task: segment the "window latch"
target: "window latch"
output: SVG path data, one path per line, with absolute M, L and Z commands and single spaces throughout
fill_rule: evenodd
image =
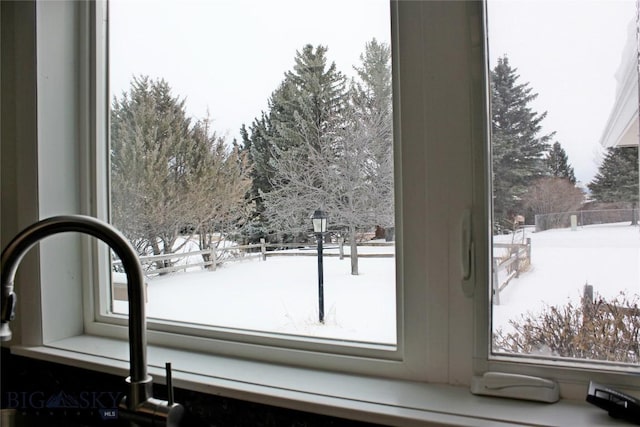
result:
M 465 296 L 472 297 L 474 293 L 475 281 L 475 250 L 472 235 L 472 227 L 471 214 L 470 210 L 465 210 L 463 216 L 461 230 L 461 262 L 462 278 L 461 283 L 463 292 Z

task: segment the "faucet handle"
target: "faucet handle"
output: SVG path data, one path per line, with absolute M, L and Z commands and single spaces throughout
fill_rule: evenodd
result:
M 185 410 L 182 405 L 174 401 L 174 395 L 171 363 L 165 363 L 167 392 L 168 396 L 167 401 L 149 397 L 134 408 L 129 408 L 126 401 L 126 397 L 121 401 L 120 406 L 122 417 L 130 421 L 132 426 L 154 426 L 175 427 L 180 426 L 184 416 Z
M 168 405 L 170 406 L 174 404 L 174 393 L 173 389 L 172 370 L 171 364 L 170 362 L 166 362 L 165 366 L 166 374 L 166 382 L 168 398 Z
M 1 314 L 1 321 L 6 322 L 14 320 L 16 307 L 17 298 L 16 294 L 12 291 L 7 293 L 3 293 L 2 303 L 3 302 Z
M 12 291 L 5 295 L 3 292 L 2 304 L 3 302 L 2 309 L 0 316 L 0 342 L 9 341 L 12 337 L 12 332 L 9 326 L 9 321 L 13 320 L 15 317 L 16 302 L 17 298 L 15 293 Z

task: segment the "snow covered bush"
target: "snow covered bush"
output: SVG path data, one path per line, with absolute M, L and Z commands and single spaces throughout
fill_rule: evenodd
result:
M 624 292 L 609 301 L 599 296 L 593 299 L 583 295 L 580 306 L 570 302 L 562 306 L 546 306 L 542 312 L 536 315 L 529 313 L 509 322 L 512 329 L 509 333 L 499 329 L 493 337 L 493 348 L 495 352 L 563 357 L 631 363 L 640 363 L 640 297 L 636 295 L 629 297 Z

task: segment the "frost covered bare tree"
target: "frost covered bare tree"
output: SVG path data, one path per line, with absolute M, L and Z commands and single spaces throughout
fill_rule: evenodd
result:
M 394 225 L 394 191 L 392 107 L 391 51 L 388 45 L 374 39 L 365 45 L 365 51 L 360 57 L 362 63 L 361 67 L 354 67 L 358 75 L 360 81 L 355 83 L 353 87 L 352 103 L 354 112 L 351 126 L 347 128 L 350 132 L 353 140 L 362 140 L 359 145 L 363 146 L 369 156 L 364 169 L 376 190 L 370 205 L 375 207 L 373 214 L 375 224 L 384 227 L 390 227 Z
M 385 228 L 394 226 L 394 190 L 393 167 L 391 54 L 389 46 L 374 39 L 366 44 L 364 53 L 360 57 L 362 63 L 360 67 L 354 67 L 359 79 L 352 83 L 350 94 L 350 108 L 346 118 L 346 125 L 341 135 L 336 166 L 339 184 L 335 186 L 334 200 L 348 229 L 351 257 L 351 274 L 358 274 L 358 264 L 356 240 L 356 229 L 375 225 Z

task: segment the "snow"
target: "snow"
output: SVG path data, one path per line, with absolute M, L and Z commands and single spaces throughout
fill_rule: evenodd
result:
M 147 316 L 193 323 L 306 336 L 388 344 L 396 343 L 395 306 L 395 258 L 359 258 L 359 276 L 350 275 L 350 258 L 327 257 L 323 258 L 324 272 L 324 324 L 319 324 L 318 281 L 317 256 L 280 257 L 276 256 L 263 261 L 259 258 L 225 263 L 215 271 L 180 273 L 147 279 L 148 285 Z M 389 252 L 393 247 L 359 248 L 363 252 Z M 114 301 L 114 310 L 121 313 L 126 312 L 126 302 Z M 326 253 L 338 253 L 336 246 L 327 248 Z
M 595 293 L 606 298 L 613 298 L 624 292 L 630 297 L 634 295 L 640 296 L 640 228 L 624 223 L 593 225 L 577 228 L 574 232 L 570 229 L 554 229 L 536 233 L 528 233 L 527 237 L 531 237 L 532 253 L 532 264 L 529 271 L 520 274 L 519 278 L 513 279 L 500 294 L 500 305 L 493 305 L 493 316 L 494 328 L 507 327 L 509 319 L 518 319 L 522 314 L 539 312 L 545 305 L 563 305 L 570 301 L 574 303 L 579 302 L 585 284 L 592 285 Z
M 215 271 L 204 270 L 148 278 L 148 318 L 169 319 L 191 323 L 332 339 L 391 344 L 396 344 L 395 258 L 359 258 L 359 276 L 350 275 L 350 258 L 324 257 L 324 290 L 325 324 L 318 322 L 318 293 L 317 258 L 313 256 L 272 256 L 263 262 L 260 257 L 224 263 Z M 610 299 L 625 291 L 628 296 L 640 296 L 640 229 L 627 223 L 582 226 L 576 230 L 558 229 L 535 233 L 528 229 L 526 236 L 532 240 L 532 266 L 513 280 L 500 294 L 500 304 L 493 306 L 493 327 L 508 327 L 508 321 L 528 312 L 537 313 L 546 305 L 564 304 L 569 301 L 579 302 L 585 283 L 593 285 L 595 293 Z M 358 247 L 359 253 L 393 253 L 393 247 Z M 126 314 L 126 302 L 114 301 L 114 311 Z M 336 245 L 328 245 L 324 253 L 337 253 Z M 511 241 L 511 236 L 498 236 L 495 241 Z M 314 249 L 297 249 L 299 253 Z M 345 255 L 350 249 L 345 245 Z

